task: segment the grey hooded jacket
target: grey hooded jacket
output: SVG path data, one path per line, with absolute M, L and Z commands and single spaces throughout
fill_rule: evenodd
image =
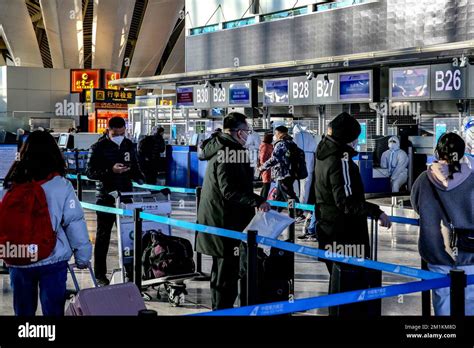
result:
M 450 246 L 451 233 L 448 227 L 448 221 L 435 197 L 430 184 L 430 181 L 434 183 L 438 190 L 439 195 L 456 228 L 474 229 L 474 175 L 468 165 L 463 164 L 461 173 L 456 173 L 454 180 L 450 180 L 448 186 L 441 185 L 434 177 L 429 169 L 420 175 L 413 185 L 411 196 L 412 205 L 420 217 L 419 251 L 422 258 L 430 264 L 451 266 L 460 265 L 474 265 L 474 253 L 469 253 L 458 250 L 457 253 L 452 250 Z

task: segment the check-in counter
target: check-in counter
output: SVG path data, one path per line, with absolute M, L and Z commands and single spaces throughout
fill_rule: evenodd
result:
M 391 192 L 391 187 L 390 180 L 387 170 L 380 168 L 374 168 L 373 163 L 373 152 L 362 152 L 353 160 L 358 164 L 364 187 L 366 193 L 380 193 Z
M 198 158 L 197 146 L 181 145 L 169 145 L 166 147 L 167 169 L 168 167 L 167 174 L 166 183 L 168 186 L 177 187 L 194 188 L 202 185 L 207 162 L 199 161 Z

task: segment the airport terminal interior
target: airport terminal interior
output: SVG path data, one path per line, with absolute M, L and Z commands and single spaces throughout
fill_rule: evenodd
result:
M 0 244 L 9 241 L 6 218 L 15 187 L 11 167 L 25 160 L 29 142 L 38 141 L 38 130 L 52 135 L 66 163 L 64 182 L 71 186 L 84 212 L 85 227 L 69 233 L 87 232 L 91 249 L 72 241 L 66 226 L 69 242 L 68 255 L 88 254 L 94 278 L 85 264 L 74 272 L 78 282 L 67 272 L 65 315 L 86 315 L 86 296 L 80 301 L 82 290 L 130 285 L 127 291 L 136 291 L 145 307 L 159 316 L 208 315 L 242 315 L 345 316 L 361 303 L 367 303 L 372 316 L 436 316 L 446 308 L 434 302 L 442 282 L 453 291 L 444 298 L 464 314 L 473 315 L 474 257 L 460 265 L 456 253 L 442 271 L 432 269 L 435 250 L 425 251 L 426 238 L 441 239 L 450 226 L 450 216 L 431 222 L 431 217 L 415 212 L 437 204 L 435 200 L 416 201 L 432 192 L 418 186 L 443 160 L 439 143 L 462 140 L 464 152 L 443 168 L 456 173 L 446 177 L 446 186 L 474 168 L 474 33 L 474 1 L 463 0 L 99 0 L 0 0 L 0 199 Z M 326 252 L 338 241 L 328 243 L 326 211 L 348 220 L 362 215 L 363 226 L 345 224 L 363 232 L 370 250 L 362 258 L 346 247 L 336 263 L 330 263 Z M 2 254 L 0 264 L 0 316 L 22 314 L 14 294 L 26 269 L 17 266 L 11 257 Z M 250 157 L 244 166 L 251 175 L 239 176 L 231 171 L 219 172 L 219 163 L 209 157 L 210 145 L 231 137 Z M 229 257 L 205 252 L 203 235 L 212 236 L 215 249 L 222 240 L 243 242 L 237 251 L 247 267 L 234 290 L 222 279 L 238 269 L 218 263 Z M 472 223 L 456 227 L 468 230 L 474 222 L 473 187 L 465 186 L 446 203 L 448 211 Z M 343 152 L 341 173 L 323 172 L 328 165 L 323 154 L 328 141 Z M 468 285 L 460 290 L 448 272 L 462 264 Z M 438 235 L 419 239 L 426 222 L 440 229 Z M 254 220 L 260 244 L 252 240 L 252 228 L 235 231 L 236 226 L 248 226 Z M 104 165 L 125 146 L 129 146 L 124 160 Z M 470 195 L 471 206 L 456 210 L 463 195 Z M 298 146 L 279 155 L 276 150 L 288 142 Z M 474 254 L 473 231 L 467 231 L 471 250 L 462 255 Z M 286 164 L 291 179 L 287 186 L 281 176 Z M 331 191 L 330 202 L 320 201 L 326 189 Z M 106 269 L 99 267 L 98 254 L 106 261 Z M 35 313 L 43 316 L 42 297 Z M 438 253 L 448 255 L 447 240 Z M 247 123 L 238 123 L 236 115 L 244 115 Z M 43 184 L 53 217 L 47 184 Z M 110 246 L 102 239 L 108 228 Z M 260 211 L 265 200 L 271 211 Z M 342 292 L 351 293 L 345 298 L 333 297 Z M 110 293 L 120 301 L 127 295 Z M 367 213 L 380 206 L 376 217 Z M 141 232 L 142 244 L 134 239 Z M 231 238 L 229 230 L 241 233 Z M 224 304 L 226 295 L 234 304 Z M 331 186 L 341 182 L 340 191 Z M 238 290 L 236 296 L 223 293 Z

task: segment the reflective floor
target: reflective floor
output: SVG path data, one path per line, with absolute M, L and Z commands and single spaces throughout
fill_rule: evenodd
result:
M 418 230 L 415 226 L 395 225 L 390 230 L 379 228 L 379 237 L 378 260 L 384 262 L 400 264 L 420 268 L 420 259 L 417 249 Z M 160 315 L 182 315 L 200 312 L 209 311 L 211 304 L 209 282 L 204 281 L 186 280 L 188 294 L 185 298 L 185 303 L 179 307 L 174 307 L 169 304 L 165 292 L 161 289 L 161 299 L 156 298 L 157 291 L 151 288 L 146 291 L 153 298 L 146 302 L 149 308 L 157 310 Z M 295 295 L 296 299 L 318 296 L 327 294 L 329 276 L 325 264 L 305 256 L 297 255 L 295 259 Z M 383 299 L 382 306 L 383 315 L 421 315 L 421 295 L 419 294 L 407 295 L 391 298 Z M 195 222 L 195 205 L 194 196 L 181 194 L 172 194 L 173 212 L 172 217 L 186 221 Z M 0 275 L 0 315 L 13 315 L 12 296 L 8 275 Z M 108 259 L 108 267 L 110 271 L 118 266 L 117 232 L 114 228 Z M 396 275 L 383 273 L 383 285 L 390 285 L 417 280 L 412 278 L 403 277 Z M 95 241 L 96 216 L 94 212 L 87 211 L 86 216 L 91 240 Z M 79 282 L 82 288 L 93 287 L 89 275 L 86 271 L 78 271 Z M 194 244 L 194 231 L 173 229 L 173 235 L 187 238 Z M 304 312 L 297 315 L 327 315 L 327 308 Z M 211 258 L 203 254 L 203 272 L 209 273 L 211 265 Z M 401 209 L 393 212 L 399 216 L 415 217 L 410 209 Z M 94 202 L 94 197 L 92 191 L 85 193 L 84 200 Z M 317 242 L 299 242 L 298 243 L 317 248 Z M 296 234 L 298 235 L 302 232 L 303 224 L 298 224 Z M 67 287 L 73 290 L 73 283 L 69 278 Z M 387 206 L 383 208 L 387 213 L 391 213 L 391 208 Z M 389 204 L 386 200 L 378 203 Z M 36 313 L 41 314 L 41 307 Z

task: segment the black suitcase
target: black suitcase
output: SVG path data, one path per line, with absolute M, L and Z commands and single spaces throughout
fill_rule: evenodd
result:
M 292 283 L 292 266 L 294 261 L 292 253 L 276 248 L 271 248 L 270 255 L 266 255 L 260 247 L 258 250 L 258 290 L 257 303 L 267 303 L 284 301 L 288 301 L 293 288 Z M 240 271 L 240 302 L 242 306 L 247 304 L 246 292 L 247 249 L 241 246 Z
M 381 287 L 382 283 L 382 276 L 381 271 L 338 263 L 333 263 L 329 291 L 330 294 Z M 362 317 L 376 317 L 381 315 L 381 299 L 368 301 L 344 305 L 329 307 L 329 315 L 332 316 L 357 318 Z

